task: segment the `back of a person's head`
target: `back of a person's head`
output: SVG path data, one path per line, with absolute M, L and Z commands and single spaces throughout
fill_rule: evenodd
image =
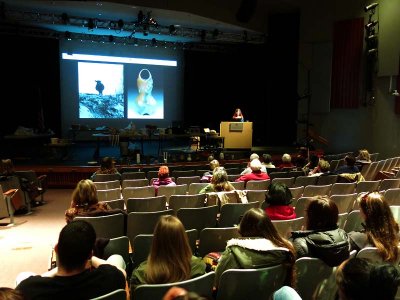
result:
M 323 159 L 321 159 L 320 161 L 319 159 L 318 165 L 321 172 L 325 173 L 329 171 L 330 171 L 330 166 L 329 162 Z
M 272 162 L 272 158 L 270 154 L 263 154 L 263 158 L 265 163 L 267 163 L 267 164 Z
M 261 170 L 262 166 L 262 164 L 259 159 L 253 159 L 250 163 L 250 169 L 253 171 L 257 171 Z
M 96 238 L 95 230 L 91 224 L 82 220 L 74 220 L 65 226 L 60 232 L 57 247 L 57 251 L 59 263 L 67 270 L 74 270 L 82 267 L 85 263 L 87 259 L 90 259 Z
M 400 281 L 400 276 L 399 269 L 392 264 L 384 263 L 374 264 L 365 259 L 354 257 L 345 261 L 338 267 L 336 275 L 336 281 L 338 288 L 340 299 L 349 300 L 373 300 L 377 299 L 394 300 L 395 298 Z
M 158 178 L 160 179 L 164 179 L 168 177 L 169 177 L 169 168 L 166 166 L 160 166 L 159 169 L 158 174 Z
M 349 154 L 350 155 L 346 155 L 345 158 L 346 165 L 350 166 L 354 166 L 356 162 L 356 158 L 353 155 Z
M 103 157 L 101 161 L 101 167 L 103 170 L 108 169 L 112 169 L 114 166 L 114 159 L 111 157 Z
M 12 288 L 6 287 L 0 287 L 0 299 L 3 300 L 24 300 L 25 298 L 22 292 L 18 290 Z
M 334 201 L 333 201 L 327 196 L 316 196 L 309 204 L 306 210 L 306 224 L 307 222 L 306 230 L 319 230 L 323 231 L 336 229 L 338 220 L 338 208 Z
M 79 181 L 72 195 L 72 200 L 75 206 L 87 206 L 92 205 L 98 203 L 98 199 L 96 186 L 92 180 L 88 179 L 84 179 Z
M 253 161 L 255 159 L 259 159 L 259 155 L 256 153 L 252 153 L 250 156 L 250 161 Z
M 283 154 L 281 159 L 283 163 L 290 163 L 291 161 L 291 155 L 287 153 Z
M 359 160 L 371 161 L 370 160 L 370 155 L 368 150 L 366 149 L 361 149 L 359 150 L 359 154 L 357 158 Z
M 211 162 L 210 160 L 209 167 L 210 165 L 210 170 L 214 170 L 216 168 L 220 166 L 219 161 L 215 159 L 214 158 Z
M 238 230 L 242 237 L 263 237 L 269 239 L 273 236 L 277 236 L 278 234 L 276 230 L 268 216 L 265 211 L 260 208 L 252 208 L 246 212 L 241 219 Z
M 292 194 L 290 190 L 285 183 L 275 182 L 270 184 L 268 191 L 266 195 L 266 202 L 270 205 L 289 205 L 292 201 Z
M 11 159 L 3 159 L 1 162 L 1 174 L 6 175 L 13 175 L 14 173 L 15 172 L 13 163 Z
M 226 171 L 224 167 L 216 167 L 213 171 L 212 180 L 211 178 L 211 183 L 216 184 L 218 184 L 223 183 L 228 181 L 228 176 Z
M 177 217 L 170 215 L 161 216 L 154 229 L 152 245 L 148 259 L 147 277 L 149 283 L 162 283 L 179 281 L 189 279 L 190 275 L 190 264 L 192 253 L 187 234 L 183 225 Z

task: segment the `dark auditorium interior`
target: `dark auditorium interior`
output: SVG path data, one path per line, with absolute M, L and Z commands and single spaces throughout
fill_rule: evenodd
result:
M 153 171 L 165 163 L 174 170 L 207 169 L 211 156 L 228 165 L 245 168 L 251 154 L 270 154 L 275 164 L 280 164 L 283 153 L 289 153 L 298 168 L 312 154 L 338 160 L 363 148 L 378 155 L 377 161 L 399 157 L 400 150 L 400 30 L 399 5 L 397 0 L 330 0 L 323 4 L 317 0 L 298 0 L 146 1 L 142 0 L 74 1 L 1 0 L 0 11 L 2 116 L 0 122 L 0 159 L 12 159 L 16 171 L 34 170 L 37 175 L 47 175 L 47 204 L 33 209 L 28 216 L 16 216 L 16 226 L 0 232 L 0 241 L 9 239 L 12 230 L 20 230 L 40 218 L 57 197 L 58 190 L 64 202 L 56 204 L 63 216 L 57 219 L 50 240 L 54 240 L 64 223 L 63 214 L 73 189 L 79 180 L 89 178 L 99 167 L 102 156 L 113 157 L 119 171 Z M 238 107 L 244 114 L 244 122 L 233 121 L 232 116 Z M 0 274 L 0 286 L 12 286 L 13 279 Z M 17 244 L 5 252 L 12 257 L 14 249 L 24 250 L 24 245 Z M 29 261 L 28 266 L 39 272 L 44 268 Z M 12 269 L 11 276 L 22 270 L 16 264 Z M 50 219 L 40 219 L 41 224 L 56 220 L 52 214 Z M 48 253 L 42 253 L 42 262 L 48 258 Z M 9 268 L 4 261 L 0 267 Z M 24 239 L 21 232 L 17 237 Z

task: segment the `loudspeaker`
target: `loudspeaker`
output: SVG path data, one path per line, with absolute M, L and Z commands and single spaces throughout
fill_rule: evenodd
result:
M 242 0 L 238 10 L 236 14 L 236 19 L 240 22 L 246 23 L 250 21 L 251 17 L 254 15 L 257 5 L 257 0 Z

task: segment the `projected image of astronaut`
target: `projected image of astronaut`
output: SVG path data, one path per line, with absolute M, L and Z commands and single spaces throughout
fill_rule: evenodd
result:
M 138 118 L 142 117 L 147 118 L 163 118 L 163 100 L 162 96 L 158 99 L 157 93 L 153 92 L 154 83 L 152 74 L 149 69 L 144 68 L 139 71 L 137 77 L 136 81 L 137 85 L 137 94 L 129 101 L 128 114 L 128 118 Z

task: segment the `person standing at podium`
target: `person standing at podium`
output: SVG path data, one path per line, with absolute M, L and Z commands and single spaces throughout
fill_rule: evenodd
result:
M 233 121 L 240 122 L 244 122 L 244 117 L 242 113 L 240 108 L 236 108 L 234 113 L 232 117 Z

